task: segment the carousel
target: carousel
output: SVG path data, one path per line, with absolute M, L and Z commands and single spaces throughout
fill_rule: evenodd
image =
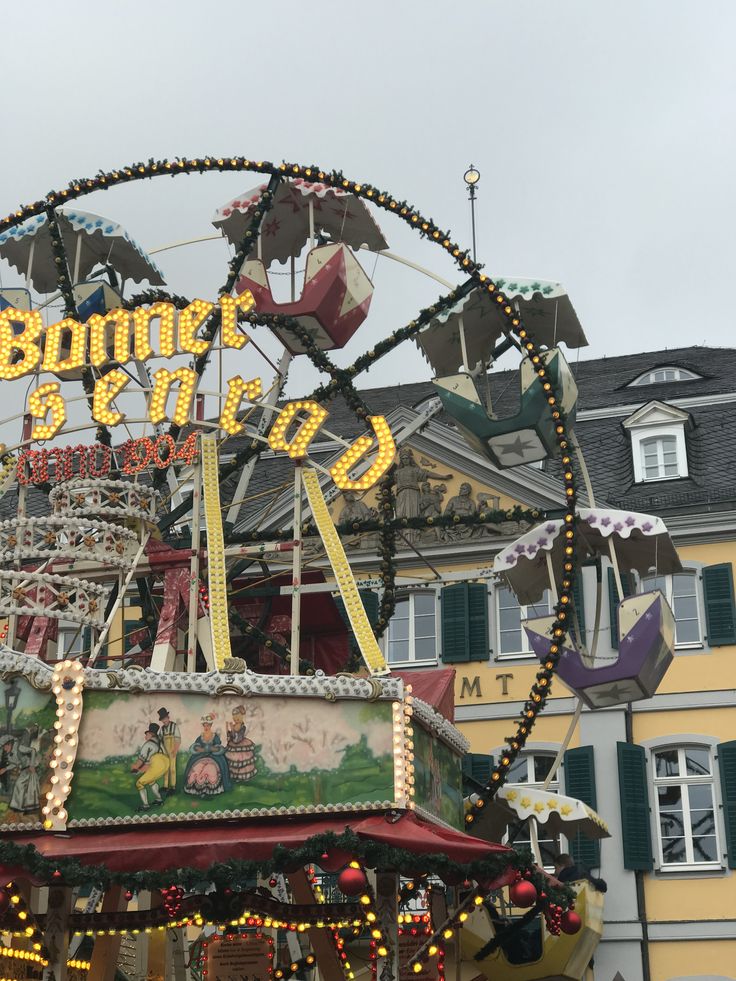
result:
M 0 219 L 0 257 L 15 270 L 17 284 L 0 289 L 0 375 L 5 387 L 0 509 L 0 680 L 4 709 L 0 775 L 0 978 L 205 981 L 405 979 L 583 978 L 603 929 L 603 893 L 587 879 L 565 884 L 545 870 L 536 840 L 539 827 L 599 839 L 609 835 L 603 819 L 583 801 L 517 786 L 508 778 L 557 677 L 590 709 L 652 695 L 672 658 L 675 621 L 658 589 L 632 594 L 630 581 L 680 568 L 666 529 L 656 517 L 596 509 L 574 433 L 577 388 L 559 344 L 576 349 L 587 342 L 569 298 L 557 282 L 494 279 L 433 220 L 387 191 L 314 166 L 205 157 L 138 163 L 73 183 Z M 524 625 L 540 664 L 534 685 L 501 758 L 486 773 L 472 773 L 468 743 L 453 723 L 452 670 L 391 672 L 382 639 L 394 609 L 396 531 L 423 523 L 397 510 L 395 472 L 403 436 L 365 404 L 354 380 L 409 339 L 429 360 L 442 409 L 474 448 L 500 469 L 553 457 L 560 467 L 566 506 L 496 556 L 493 570 L 526 605 L 550 594 L 549 614 Z M 202 299 L 168 292 L 159 264 L 116 221 L 76 208 L 83 198 L 141 180 L 229 172 L 260 183 L 215 210 L 213 223 L 230 252 L 225 279 L 215 295 Z M 344 367 L 333 361 L 369 317 L 374 288 L 368 268 L 389 252 L 378 218 L 404 222 L 459 269 L 459 283 Z M 262 462 L 293 494 L 288 528 L 263 533 L 248 504 L 264 493 L 254 476 Z M 379 599 L 372 608 L 351 569 L 344 538 L 370 532 L 381 559 Z M 509 350 L 521 358 L 518 408 L 499 417 L 492 398 L 493 364 Z M 305 358 L 327 378 L 309 396 L 289 401 L 284 395 L 289 365 Z M 337 489 L 357 500 L 372 489 L 381 507 L 336 526 L 329 504 Z M 356 415 L 365 433 L 351 443 L 330 430 L 329 406 L 339 396 Z M 576 619 L 575 589 L 582 570 L 597 590 L 595 624 Z M 609 593 L 619 653 L 602 655 L 599 643 Z M 507 830 L 523 820 L 531 826 L 531 849 L 514 847 Z M 319 452 L 319 434 L 341 444 L 338 454 Z M 491 510 L 451 524 L 496 522 Z M 305 555 L 309 540 L 318 547 L 321 565 Z

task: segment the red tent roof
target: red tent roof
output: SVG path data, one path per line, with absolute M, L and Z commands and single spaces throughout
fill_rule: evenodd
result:
M 450 721 L 454 723 L 454 687 L 455 671 L 452 667 L 426 670 L 393 671 L 392 675 L 400 677 L 406 684 L 412 684 L 412 694 L 432 706 Z
M 215 863 L 231 860 L 269 860 L 276 845 L 298 849 L 309 837 L 326 832 L 341 834 L 348 827 L 361 838 L 394 846 L 418 854 L 443 854 L 455 862 L 465 863 L 511 852 L 509 848 L 434 825 L 411 812 L 405 812 L 395 820 L 382 813 L 348 821 L 347 816 L 331 815 L 313 819 L 291 819 L 221 823 L 216 825 L 178 826 L 163 825 L 125 830 L 111 828 L 89 831 L 78 831 L 63 835 L 44 833 L 13 838 L 20 845 L 32 845 L 47 859 L 75 858 L 84 865 L 103 865 L 114 872 L 159 871 L 182 867 L 192 867 L 205 870 Z

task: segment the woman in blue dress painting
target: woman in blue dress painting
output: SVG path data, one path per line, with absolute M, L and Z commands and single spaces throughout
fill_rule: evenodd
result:
M 202 731 L 191 747 L 192 754 L 187 765 L 184 776 L 184 787 L 185 793 L 201 797 L 212 797 L 231 789 L 232 785 L 224 750 L 219 734 L 213 731 L 214 716 L 206 715 L 201 719 Z

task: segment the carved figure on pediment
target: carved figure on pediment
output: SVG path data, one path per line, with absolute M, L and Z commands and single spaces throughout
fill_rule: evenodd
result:
M 477 510 L 478 514 L 495 512 L 499 510 L 500 506 L 500 499 L 498 495 L 490 494 L 486 492 L 479 492 L 478 498 Z M 474 528 L 472 537 L 486 537 L 501 534 L 502 531 L 500 523 L 485 523 Z
M 409 447 L 403 447 L 399 454 L 399 461 L 395 472 L 396 514 L 397 518 L 418 518 L 421 514 L 421 482 L 432 480 L 440 481 L 452 479 L 452 474 L 436 474 L 423 468 L 417 464 L 413 452 Z M 406 540 L 413 542 L 417 540 L 418 532 L 411 530 L 405 533 Z
M 361 522 L 375 517 L 375 512 L 360 500 L 355 492 L 347 490 L 342 493 L 344 504 L 339 516 L 338 521 L 338 525 L 345 525 L 357 522 Z
M 472 496 L 472 489 L 469 483 L 465 482 L 460 485 L 458 494 L 451 498 L 445 509 L 444 516 L 453 517 L 465 518 L 476 514 L 477 510 L 475 502 Z M 457 540 L 469 538 L 473 530 L 471 526 L 460 525 L 448 527 L 447 531 L 449 540 Z
M 338 518 L 337 524 L 343 526 L 376 518 L 376 511 L 365 504 L 358 496 L 356 492 L 347 490 L 342 493 L 344 504 Z M 377 541 L 377 535 L 363 533 L 347 539 L 345 544 L 363 548 L 375 548 Z
M 421 517 L 425 520 L 439 518 L 442 514 L 442 505 L 447 488 L 444 483 L 433 487 L 428 481 L 424 481 L 421 485 L 420 508 Z M 436 526 L 424 529 L 421 533 L 422 539 L 426 541 L 440 541 L 444 537 L 442 528 Z

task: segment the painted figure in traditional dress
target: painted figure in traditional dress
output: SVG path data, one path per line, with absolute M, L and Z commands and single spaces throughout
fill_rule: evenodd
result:
M 181 736 L 179 727 L 170 717 L 168 710 L 162 707 L 158 711 L 161 738 L 164 749 L 169 759 L 169 769 L 164 778 L 164 795 L 170 795 L 175 792 L 177 776 L 177 769 L 176 765 L 177 757 L 181 744 Z
M 206 715 L 201 719 L 202 731 L 191 748 L 192 755 L 187 765 L 184 776 L 184 789 L 186 793 L 196 796 L 205 797 L 215 796 L 231 789 L 232 784 L 223 746 L 219 734 L 213 730 L 214 716 Z
M 22 814 L 30 814 L 38 811 L 40 802 L 40 784 L 37 770 L 40 760 L 40 730 L 35 724 L 24 732 L 19 742 L 15 748 L 15 766 L 18 771 L 8 806 L 9 810 Z
M 256 773 L 254 743 L 246 737 L 245 708 L 242 704 L 233 708 L 232 721 L 227 722 L 227 744 L 225 754 L 232 782 L 245 782 L 251 779 Z
M 15 773 L 15 754 L 14 750 L 15 740 L 13 736 L 8 734 L 0 746 L 0 795 L 5 796 L 10 795 Z
M 138 811 L 147 810 L 152 806 L 160 806 L 163 802 L 159 785 L 163 777 L 169 772 L 169 758 L 165 751 L 160 736 L 160 726 L 155 723 L 150 723 L 144 734 L 145 740 L 131 769 L 132 773 L 140 773 L 135 785 L 140 794 L 141 800 Z M 147 790 L 149 786 L 154 799 L 149 803 Z

